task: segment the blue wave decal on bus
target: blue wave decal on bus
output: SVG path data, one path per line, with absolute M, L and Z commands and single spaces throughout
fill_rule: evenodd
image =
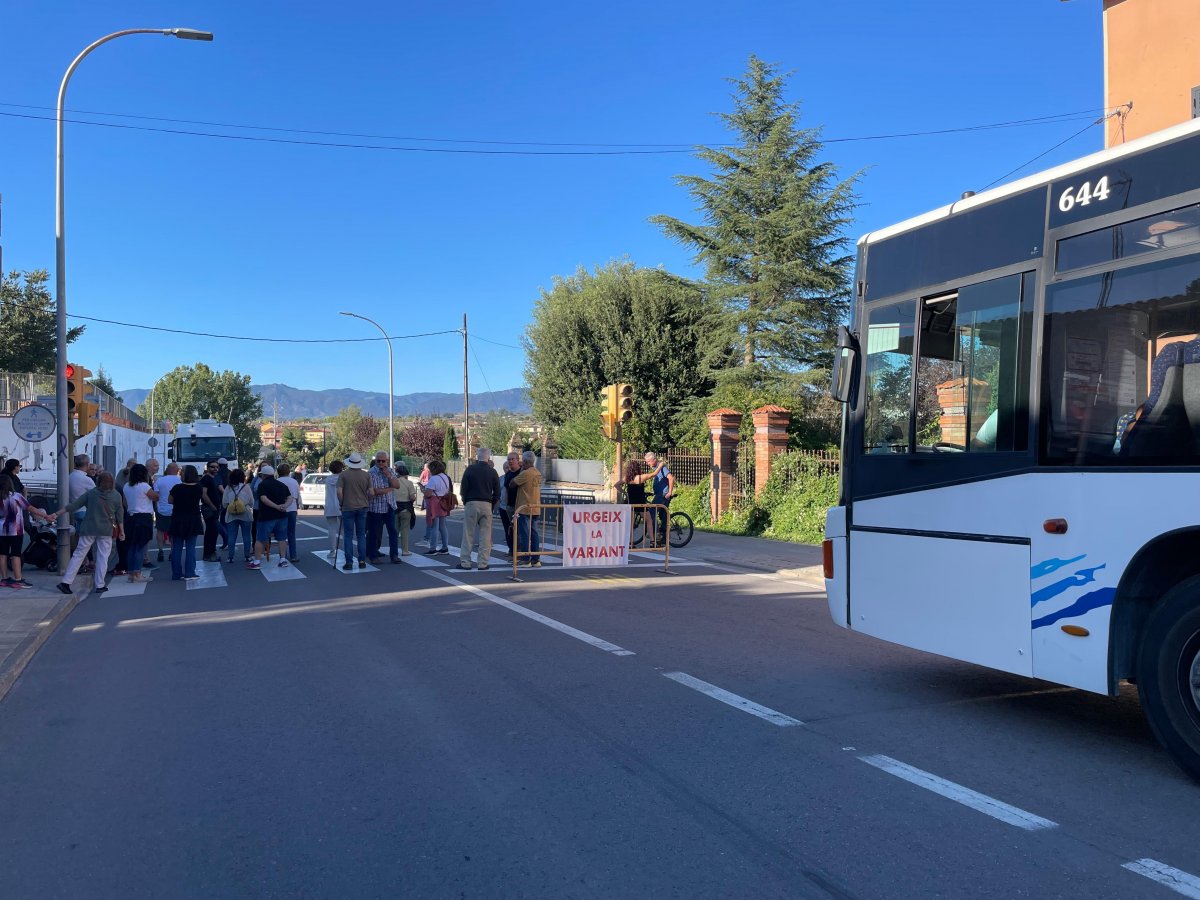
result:
M 1036 629 L 1050 625 L 1062 619 L 1079 616 L 1094 609 L 1112 605 L 1117 589 L 1110 587 L 1095 590 L 1081 596 L 1070 605 L 1062 609 L 1032 621 L 1032 628 Z
M 1040 603 L 1050 599 L 1072 588 L 1096 581 L 1094 573 L 1105 567 L 1106 563 L 1095 567 L 1078 570 L 1070 577 L 1053 583 L 1033 593 L 1031 606 L 1035 606 Z
M 1031 580 L 1039 578 L 1052 573 L 1066 566 L 1082 560 L 1086 558 L 1086 554 L 1082 554 L 1076 557 L 1064 560 L 1065 559 L 1054 558 L 1040 562 L 1032 567 L 1030 574 Z

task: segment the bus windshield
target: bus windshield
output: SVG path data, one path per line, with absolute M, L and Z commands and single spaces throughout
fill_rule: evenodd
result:
M 178 461 L 217 459 L 223 457 L 230 460 L 235 459 L 235 439 L 231 437 L 195 437 L 197 438 L 179 439 L 173 440 L 174 459 Z

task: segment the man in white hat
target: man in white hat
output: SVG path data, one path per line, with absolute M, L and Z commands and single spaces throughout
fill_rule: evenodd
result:
M 352 570 L 355 553 L 354 540 L 357 536 L 358 568 L 367 568 L 366 541 L 366 524 L 370 493 L 370 477 L 365 470 L 366 462 L 360 453 L 354 451 L 344 461 L 346 468 L 337 480 L 337 495 L 341 511 L 344 534 L 343 540 L 345 560 L 343 570 Z

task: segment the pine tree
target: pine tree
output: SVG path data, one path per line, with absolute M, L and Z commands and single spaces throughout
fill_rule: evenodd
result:
M 849 306 L 852 256 L 847 253 L 845 231 L 856 203 L 854 191 L 857 175 L 839 181 L 834 164 L 818 159 L 823 148 L 819 129 L 799 127 L 799 104 L 784 100 L 785 75 L 777 75 L 777 67 L 751 55 L 745 76 L 730 81 L 736 86 L 733 113 L 721 113 L 721 118 L 738 139 L 737 145 L 702 149 L 696 155 L 714 169 L 712 177 L 685 175 L 676 179 L 698 202 L 705 224 L 693 225 L 663 214 L 651 218 L 667 235 L 696 250 L 696 262 L 705 264 L 710 289 L 724 301 L 730 323 L 740 336 L 742 374 L 756 377 L 765 369 L 788 371 L 829 368 L 838 324 L 845 319 Z

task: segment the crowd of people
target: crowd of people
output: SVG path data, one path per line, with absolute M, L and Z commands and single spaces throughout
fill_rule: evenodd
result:
M 73 552 L 58 588 L 67 594 L 79 572 L 92 574 L 96 593 L 106 591 L 110 575 L 144 583 L 169 554 L 171 580 L 197 581 L 197 540 L 201 540 L 200 560 L 234 564 L 239 548 L 245 568 L 258 569 L 270 562 L 273 544 L 278 567 L 299 561 L 296 532 L 303 470 L 294 474 L 287 461 L 230 468 L 227 458 L 212 459 L 202 469 L 169 461 L 160 476 L 158 459 L 131 460 L 116 474 L 100 470 L 85 453 L 74 457 L 67 501 L 59 510 L 47 511 L 30 504 L 19 476 L 20 461 L 9 459 L 0 475 L 0 587 L 25 588 L 33 586 L 23 577 L 22 558 L 27 517 L 49 523 L 71 515 Z M 491 555 L 494 517 L 500 518 L 509 557 L 516 551 L 525 565 L 539 568 L 542 477 L 533 452 L 509 452 L 498 473 L 491 450 L 483 447 L 463 472 L 456 492 L 443 459 L 429 460 L 415 485 L 404 462 L 391 463 L 385 451 L 378 451 L 369 462 L 357 451 L 331 464 L 324 485 L 329 560 L 336 560 L 342 551 L 344 571 L 382 563 L 385 534 L 390 562 L 398 564 L 410 554 L 411 534 L 421 513 L 425 519 L 424 538 L 414 545 L 430 555 L 449 553 L 447 518 L 460 503 L 464 512 L 459 567 L 486 569 Z M 629 503 L 651 502 L 667 506 L 674 491 L 674 477 L 653 452 L 626 465 L 622 480 Z M 666 518 L 660 515 L 657 530 L 665 536 Z

